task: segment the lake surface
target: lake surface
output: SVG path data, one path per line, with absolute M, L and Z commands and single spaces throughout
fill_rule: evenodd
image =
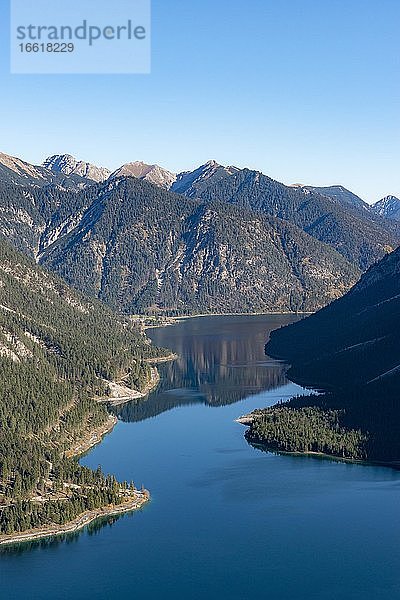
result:
M 247 412 L 304 391 L 285 378 L 285 366 L 264 356 L 264 345 L 269 331 L 289 322 L 291 317 L 271 316 L 194 318 L 173 326 L 148 332 L 155 343 L 170 348 L 181 355 L 176 362 L 159 366 L 162 379 L 159 389 L 143 402 L 134 402 L 118 409 L 119 425 L 81 461 L 94 469 L 100 463 L 105 471 L 149 488 L 153 499 L 142 511 L 111 521 L 103 522 L 63 541 L 47 541 L 0 552 L 0 599 L 97 599 L 142 598 L 146 600 L 244 600 L 250 598 L 274 600 L 392 600 L 400 597 L 400 473 L 389 469 L 341 463 L 318 458 L 275 455 L 252 448 L 244 438 L 244 428 L 233 420 Z

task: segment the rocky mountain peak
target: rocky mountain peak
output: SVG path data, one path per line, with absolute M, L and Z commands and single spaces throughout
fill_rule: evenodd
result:
M 392 195 L 388 195 L 373 205 L 371 209 L 374 213 L 379 215 L 393 220 L 400 221 L 400 199 Z
M 210 180 L 217 180 L 234 174 L 240 170 L 233 166 L 224 166 L 218 163 L 214 160 L 209 160 L 209 161 L 192 171 L 188 171 L 178 174 L 176 181 L 171 188 L 173 192 L 184 194 L 189 197 L 196 197 L 200 187 Z
M 110 177 L 113 178 L 124 176 L 129 177 L 135 177 L 139 179 L 145 180 L 165 189 L 170 189 L 173 184 L 176 180 L 176 174 L 173 173 L 155 164 L 150 165 L 140 161 L 133 161 L 125 164 L 115 171 Z
M 25 180 L 29 181 L 34 180 L 40 181 L 44 179 L 43 175 L 41 171 L 40 167 L 36 167 L 18 158 L 0 152 L 0 168 L 2 176 L 4 171 L 4 176 L 6 171 L 14 174 L 18 179 Z
M 98 182 L 103 182 L 110 176 L 111 172 L 107 168 L 97 166 L 87 162 L 81 161 L 69 154 L 64 154 L 60 155 L 54 155 L 47 158 L 43 163 L 43 167 L 44 167 L 56 173 L 62 173 L 68 176 L 71 175 L 76 175 Z

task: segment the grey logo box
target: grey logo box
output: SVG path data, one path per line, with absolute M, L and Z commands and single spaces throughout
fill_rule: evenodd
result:
M 151 0 L 70 0 L 58 3 L 53 0 L 37 0 L 29 4 L 24 0 L 11 0 L 11 28 L 10 33 L 11 55 L 11 73 L 20 74 L 149 74 L 151 69 Z

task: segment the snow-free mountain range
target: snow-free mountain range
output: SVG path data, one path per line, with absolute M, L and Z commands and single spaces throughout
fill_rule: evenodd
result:
M 400 240 L 399 199 L 390 196 L 371 207 L 343 186 L 319 187 L 297 185 L 286 186 L 255 170 L 226 166 L 210 161 L 194 170 L 175 174 L 159 166 L 136 161 L 122 166 L 114 172 L 76 159 L 68 154 L 51 156 L 39 167 L 0 153 L 0 233 L 20 250 L 60 276 L 72 286 L 124 312 L 166 311 L 176 313 L 246 311 L 312 311 L 343 295 L 368 267 L 398 246 Z

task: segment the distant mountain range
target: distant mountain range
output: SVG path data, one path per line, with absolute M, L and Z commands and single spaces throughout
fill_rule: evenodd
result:
M 286 186 L 257 171 L 229 166 L 223 166 L 212 160 L 194 170 L 181 173 L 176 175 L 157 165 L 148 165 L 141 162 L 127 163 L 111 175 L 112 180 L 119 176 L 133 176 L 190 198 L 206 201 L 216 200 L 245 207 L 289 221 L 317 239 L 332 246 L 351 262 L 357 264 L 362 271 L 388 251 L 398 245 L 400 228 L 397 224 L 389 223 L 391 215 L 380 213 L 357 196 L 342 186 L 319 187 L 305 186 Z M 386 230 L 382 236 L 382 230 Z
M 37 187 L 56 186 L 67 189 L 77 189 L 93 183 L 92 181 L 74 173 L 67 174 L 60 170 L 52 170 L 43 166 L 34 166 L 20 159 L 1 153 L 0 154 L 0 182 Z
M 78 160 L 68 154 L 51 156 L 44 161 L 42 166 L 55 172 L 67 175 L 74 174 L 84 178 L 98 182 L 104 182 L 108 177 L 131 176 L 148 181 L 165 189 L 191 197 L 196 197 L 211 180 L 213 183 L 227 176 L 235 174 L 242 170 L 234 166 L 225 167 L 212 160 L 191 171 L 176 174 L 156 164 L 147 164 L 141 161 L 126 163 L 113 172 L 103 167 L 98 167 L 92 164 Z M 362 208 L 387 218 L 400 220 L 400 200 L 394 196 L 389 195 L 371 206 L 351 191 L 340 185 L 322 187 L 299 184 L 295 184 L 289 187 L 301 189 L 304 193 L 313 192 L 336 200 L 344 207 Z
M 361 272 L 399 244 L 400 224 L 374 213 L 355 195 L 341 187 L 318 188 L 286 186 L 256 171 L 222 166 L 212 160 L 195 170 L 176 175 L 158 166 L 135 162 L 126 164 L 114 172 L 75 159 L 68 154 L 49 157 L 40 168 L 6 155 L 0 155 L 0 233 L 17 247 L 60 275 L 73 286 L 127 312 L 166 311 L 174 313 L 244 311 L 313 311 L 340 296 L 357 280 Z
M 364 209 L 354 205 L 344 205 L 337 199 L 311 190 L 284 185 L 259 172 L 246 169 L 238 170 L 231 167 L 222 167 L 213 163 L 208 163 L 208 169 L 201 168 L 199 177 L 194 180 L 184 194 L 207 202 L 214 200 L 244 208 L 250 209 L 262 214 L 267 214 L 289 222 L 321 242 L 329 245 L 362 270 L 396 247 L 399 239 L 399 226 Z

